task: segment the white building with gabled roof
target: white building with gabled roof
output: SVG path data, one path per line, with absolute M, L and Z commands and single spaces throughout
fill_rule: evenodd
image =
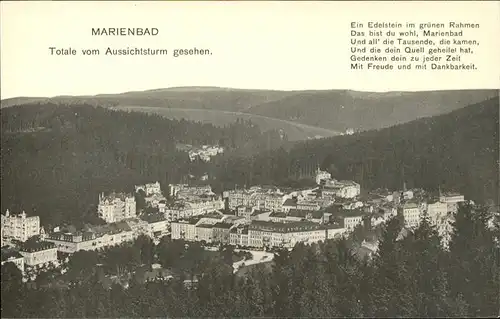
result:
M 316 179 L 316 184 L 320 185 L 322 181 L 325 181 L 331 179 L 331 174 L 326 171 L 321 171 L 318 167 L 316 174 L 315 181 Z
M 104 220 L 108 223 L 118 222 L 125 219 L 130 218 L 136 218 L 136 203 L 135 198 L 133 195 L 121 193 L 112 193 L 106 196 L 103 194 L 99 194 L 98 216 Z
M 2 242 L 8 242 L 13 240 L 17 240 L 23 242 L 27 240 L 32 237 L 40 234 L 40 220 L 39 216 L 27 216 L 24 210 L 21 214 L 11 214 L 7 209 L 5 215 L 1 214 L 1 230 Z
M 159 182 L 157 181 L 153 183 L 148 183 L 144 185 L 136 185 L 135 188 L 135 192 L 139 192 L 141 190 L 145 192 L 146 196 L 157 195 L 162 195 L 161 187 Z

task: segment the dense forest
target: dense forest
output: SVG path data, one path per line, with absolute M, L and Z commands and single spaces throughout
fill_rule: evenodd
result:
M 222 159 L 217 163 L 218 171 L 218 181 L 228 187 L 232 185 L 247 185 L 267 183 L 280 184 L 289 183 L 290 178 L 300 178 L 312 173 L 319 166 L 330 171 L 336 179 L 353 179 L 361 184 L 362 189 L 384 188 L 393 189 L 402 189 L 404 181 L 408 187 L 418 187 L 431 191 L 441 189 L 459 191 L 465 194 L 467 198 L 479 201 L 498 201 L 499 191 L 498 171 L 499 167 L 499 98 L 494 98 L 447 114 L 418 120 L 384 129 L 364 132 L 357 134 L 295 143 L 290 147 L 286 147 L 264 151 L 254 156 Z
M 225 157 L 235 153 L 242 156 L 281 145 L 287 140 L 276 131 L 262 132 L 250 122 L 237 120 L 234 124 L 223 127 L 185 121 L 169 120 L 159 116 L 115 111 L 86 105 L 72 107 L 49 104 L 41 105 L 33 104 L 1 109 L 1 183 L 2 211 L 9 209 L 13 211 L 25 210 L 29 214 L 40 215 L 43 225 L 58 225 L 64 221 L 80 226 L 85 222 L 91 222 L 95 216 L 98 194 L 102 192 L 121 191 L 131 192 L 134 185 L 158 180 L 163 185 L 181 182 L 190 174 L 199 176 L 208 171 L 208 165 L 200 160 L 190 162 L 187 153 L 176 150 L 176 143 L 182 143 L 196 145 L 217 144 L 225 148 Z
M 494 317 L 500 314 L 499 230 L 498 219 L 494 228 L 487 228 L 487 210 L 466 205 L 459 208 L 449 250 L 442 250 L 437 232 L 425 218 L 417 229 L 401 238 L 401 220 L 395 217 L 383 227 L 378 252 L 370 259 L 362 259 L 354 255 L 347 240 L 331 240 L 310 245 L 298 244 L 292 251 L 284 250 L 277 251 L 271 267 L 256 267 L 242 275 L 234 274 L 231 265 L 231 256 L 223 252 L 214 258 L 198 259 L 202 254 L 196 252 L 199 248 L 184 250 L 184 245 L 165 241 L 159 247 L 163 267 L 170 268 L 180 259 L 195 257 L 190 263 L 193 274 L 198 274 L 199 282 L 193 287 L 185 286 L 183 282 L 186 277 L 144 283 L 131 279 L 128 289 L 119 284 L 106 287 L 101 284 L 98 263 L 103 263 L 111 269 L 125 267 L 135 260 L 135 264 L 151 264 L 151 242 L 144 240 L 130 248 L 115 248 L 129 249 L 130 253 L 108 251 L 100 261 L 93 252 L 80 252 L 70 257 L 67 275 L 72 278 L 70 286 L 57 288 L 45 285 L 43 277 L 34 285 L 22 284 L 20 271 L 10 262 L 2 266 L 1 304 L 3 317 L 49 317 L 54 318 L 114 317 L 337 317 Z

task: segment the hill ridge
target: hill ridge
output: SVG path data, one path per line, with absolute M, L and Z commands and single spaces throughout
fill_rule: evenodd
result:
M 499 90 L 461 90 L 406 92 L 401 91 L 385 92 L 368 92 L 349 90 L 300 90 L 296 91 L 258 90 L 190 86 L 127 92 L 116 94 L 100 94 L 92 96 L 61 96 L 50 98 L 17 98 L 2 100 L 2 108 L 27 103 L 46 102 L 71 105 L 80 104 L 117 108 L 127 108 L 134 107 L 134 111 L 152 112 L 155 106 L 157 112 L 166 117 L 179 118 L 179 110 L 208 110 L 226 112 L 245 113 L 247 118 L 260 116 L 337 132 L 342 132 L 351 129 L 362 131 L 387 127 L 425 117 L 443 114 L 499 95 Z M 227 124 L 229 114 L 220 113 L 221 117 L 211 116 L 207 119 L 214 125 Z M 201 112 L 187 111 L 182 115 L 188 120 L 199 120 Z M 312 139 L 316 134 L 306 132 L 296 139 Z M 266 123 L 260 121 L 263 129 L 274 128 L 276 122 Z

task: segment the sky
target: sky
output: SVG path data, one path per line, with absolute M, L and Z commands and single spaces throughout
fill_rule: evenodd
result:
M 14 1 L 1 3 L 1 99 L 22 96 L 90 95 L 184 86 L 214 86 L 253 89 L 297 90 L 346 89 L 365 91 L 407 91 L 461 89 L 500 89 L 500 38 L 497 33 L 500 26 L 500 2 L 441 2 L 437 1 L 415 2 L 262 2 L 115 2 Z M 350 25 L 354 21 L 402 22 L 458 22 L 481 23 L 481 30 L 467 30 L 468 36 L 479 41 L 480 45 L 472 59 L 478 67 L 478 71 L 374 71 L 350 69 Z M 83 56 L 80 50 L 96 48 L 104 52 L 107 47 L 114 49 L 133 47 L 161 49 L 209 49 L 213 54 L 209 56 L 184 56 L 176 58 L 169 56 Z M 159 29 L 159 34 L 153 37 L 115 36 L 92 36 L 91 29 L 105 27 L 153 27 Z M 77 49 L 78 56 L 60 56 L 50 55 L 49 47 Z

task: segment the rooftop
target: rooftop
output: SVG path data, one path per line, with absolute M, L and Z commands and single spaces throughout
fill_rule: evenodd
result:
M 242 216 L 226 215 L 225 216 L 225 221 L 227 222 L 231 222 L 244 219 L 246 218 Z
M 283 204 L 283 206 L 296 206 L 297 202 L 297 200 L 295 199 L 287 199 Z
M 48 235 L 49 238 L 51 239 L 69 242 L 78 242 L 90 240 L 96 238 L 96 234 L 91 232 L 86 231 L 86 232 L 65 233 L 63 232 L 55 232 Z
M 325 224 L 321 225 L 322 228 L 329 229 L 340 229 L 344 228 L 343 224 L 329 223 L 331 224 Z
M 20 249 L 20 251 L 27 252 L 33 252 L 45 250 L 53 248 L 56 248 L 55 244 L 51 242 L 41 241 L 28 241 L 24 243 Z
M 195 225 L 202 219 L 200 217 L 196 216 L 197 217 L 193 217 L 185 219 L 174 221 L 172 223 L 184 224 L 188 224 Z
M 249 189 L 237 189 L 228 191 L 228 193 L 233 194 L 257 195 L 261 195 L 266 194 L 264 195 L 282 196 L 283 194 L 277 187 L 273 186 L 254 186 Z
M 445 192 L 447 193 L 442 193 L 442 196 L 451 197 L 463 196 L 463 195 L 457 192 Z
M 297 202 L 297 206 L 319 206 L 319 203 L 317 201 L 309 200 L 302 200 L 304 201 Z
M 112 192 L 106 195 L 104 193 L 100 194 L 100 198 L 104 200 L 111 200 L 118 199 L 125 200 L 125 198 L 130 198 L 135 196 L 132 195 L 127 193 L 121 192 Z
M 269 217 L 280 218 L 286 218 L 287 214 L 283 212 L 279 212 L 276 211 L 272 212 L 269 216 Z
M 140 219 L 149 223 L 153 223 L 165 220 L 165 218 L 164 214 L 160 213 L 155 213 L 151 214 L 148 214 L 140 216 Z
M 203 218 L 209 218 L 220 219 L 224 216 L 223 215 L 221 212 L 215 211 L 217 212 L 213 212 L 203 215 L 199 216 Z
M 234 225 L 227 223 L 222 223 L 220 222 L 213 225 L 214 228 L 219 228 L 228 229 L 232 227 Z
M 12 214 L 7 208 L 5 215 L 6 216 L 2 215 L 2 218 L 6 217 L 11 218 L 28 218 L 35 219 L 40 217 L 38 216 L 27 216 L 26 212 L 24 211 L 20 212 L 22 213 L 18 213 Z
M 265 231 L 286 233 L 291 232 L 308 231 L 320 229 L 319 225 L 315 223 L 303 221 L 299 222 L 279 223 L 264 221 L 253 221 L 250 225 L 250 229 L 257 230 Z
M 357 217 L 366 215 L 366 213 L 364 210 L 360 209 L 356 209 L 350 210 L 346 209 L 342 209 L 334 213 L 335 216 L 342 217 Z
M 200 228 L 213 228 L 214 226 L 215 225 L 207 224 L 200 224 L 195 227 Z
M 323 217 L 324 216 L 324 212 L 320 211 L 298 210 L 300 209 L 291 209 L 288 214 L 289 216 L 294 217 L 298 217 L 305 218 L 310 215 L 311 217 L 315 219 L 319 219 Z
M 403 208 L 408 209 L 414 208 L 418 208 L 418 205 L 416 203 L 412 202 L 408 202 L 404 204 Z
M 101 235 L 102 234 L 114 234 L 127 231 L 131 231 L 132 230 L 128 224 L 124 221 L 102 225 L 90 227 L 89 231 L 93 233 Z
M 347 180 L 343 180 L 339 181 L 335 180 L 328 180 L 323 187 L 327 189 L 330 188 L 340 188 L 348 186 L 358 186 L 359 184 L 353 181 Z
M 270 211 L 259 210 L 255 210 L 251 215 L 252 216 L 256 216 L 262 214 L 270 213 Z

